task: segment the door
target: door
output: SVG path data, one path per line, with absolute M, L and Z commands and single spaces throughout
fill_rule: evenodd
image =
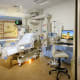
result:
M 78 11 L 77 15 L 78 13 L 77 17 L 78 21 L 77 22 L 77 26 L 78 28 L 77 27 L 78 31 L 77 35 L 78 39 L 77 40 L 78 44 L 77 42 L 78 46 L 77 44 L 78 48 L 77 61 L 77 79 L 80 80 L 80 73 L 79 75 L 80 71 L 80 0 L 78 0 L 77 4 L 78 2 L 77 8 L 78 6 L 77 10 L 78 8 L 77 13 Z

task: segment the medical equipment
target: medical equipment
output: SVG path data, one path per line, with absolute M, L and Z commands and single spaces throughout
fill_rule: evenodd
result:
M 64 39 L 73 40 L 74 32 L 73 30 L 62 30 L 61 34 L 61 38 Z

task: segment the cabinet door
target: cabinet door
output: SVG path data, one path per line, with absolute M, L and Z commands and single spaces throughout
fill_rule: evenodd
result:
M 0 39 L 3 39 L 4 37 L 4 24 L 0 24 Z
M 78 0 L 78 55 L 77 60 L 78 58 L 77 63 L 77 75 L 78 73 L 77 77 L 78 75 L 78 80 L 80 80 L 80 0 Z
M 18 30 L 16 25 L 13 23 L 5 23 L 4 26 L 4 38 L 7 39 L 13 38 L 17 38 L 18 34 Z

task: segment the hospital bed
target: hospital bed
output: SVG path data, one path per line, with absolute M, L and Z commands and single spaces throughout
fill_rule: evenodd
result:
M 21 65 L 21 63 L 25 61 L 24 60 L 22 61 L 21 59 L 23 59 L 23 58 L 19 58 L 22 57 L 25 55 L 27 58 L 29 54 L 35 55 L 33 53 L 29 53 L 28 55 L 28 53 L 24 54 L 21 52 L 24 52 L 26 50 L 30 51 L 33 47 L 34 49 L 34 43 L 36 39 L 37 41 L 37 35 L 34 33 L 25 33 L 27 34 L 23 34 L 25 35 L 19 40 L 15 42 L 15 45 L 10 46 L 6 46 L 1 49 L 1 58 L 3 59 L 7 59 L 8 56 L 12 56 L 16 54 L 19 54 L 17 58 L 19 65 Z M 30 56 L 29 55 L 29 57 L 30 57 Z

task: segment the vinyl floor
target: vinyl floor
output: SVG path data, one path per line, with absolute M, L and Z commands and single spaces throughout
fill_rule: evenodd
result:
M 39 58 L 31 63 L 31 64 L 26 63 L 24 64 L 20 67 L 18 65 L 14 65 L 10 68 L 7 67 L 8 63 L 7 65 L 6 61 L 2 60 L 0 60 L 0 80 L 56 80 L 56 72 L 53 72 L 50 76 L 48 73 L 49 70 L 54 69 L 49 67 L 51 66 L 48 66 L 47 64 L 49 60 L 50 59 L 43 57 L 41 57 Z M 68 80 L 66 76 L 63 74 L 60 75 L 60 80 Z M 62 65 L 66 67 L 67 67 L 69 71 L 70 74 L 71 66 L 72 65 L 65 64 Z

